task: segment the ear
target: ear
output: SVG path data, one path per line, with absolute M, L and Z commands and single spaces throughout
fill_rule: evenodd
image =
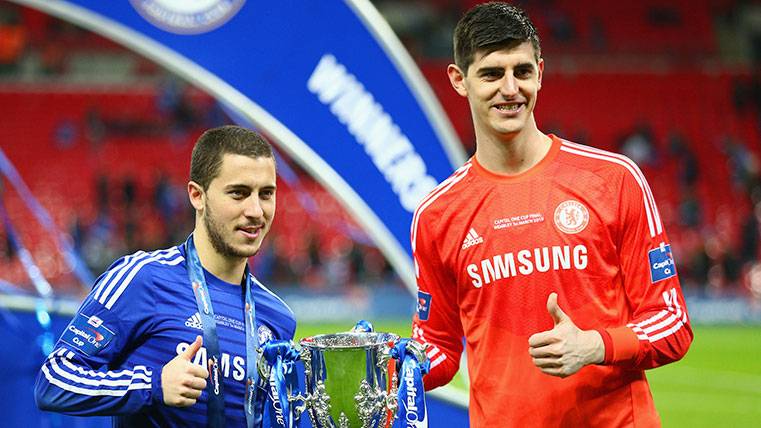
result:
M 453 64 L 449 64 L 447 68 L 447 72 L 450 82 L 452 86 L 459 95 L 463 97 L 467 97 L 467 89 L 465 85 L 465 75 L 462 71 L 457 65 Z
M 542 86 L 542 81 L 544 65 L 544 61 L 541 57 L 538 62 L 538 84 L 539 82 L 538 90 L 540 90 Z
M 196 211 L 201 211 L 204 207 L 204 202 L 205 194 L 201 186 L 197 183 L 193 181 L 189 181 L 187 187 L 187 189 L 190 202 Z

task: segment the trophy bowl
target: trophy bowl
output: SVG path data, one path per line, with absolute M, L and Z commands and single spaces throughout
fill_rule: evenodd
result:
M 347 333 L 324 334 L 305 338 L 300 341 L 301 348 L 300 357 L 304 363 L 307 394 L 306 409 L 314 428 L 341 428 L 358 427 L 367 428 L 384 427 L 394 420 L 397 409 L 397 377 L 388 370 L 394 370 L 393 362 L 389 364 L 391 347 L 399 340 L 399 336 L 389 333 L 361 332 L 345 332 Z

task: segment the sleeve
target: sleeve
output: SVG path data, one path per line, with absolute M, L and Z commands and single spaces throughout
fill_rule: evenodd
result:
M 462 339 L 463 333 L 459 312 L 456 283 L 455 279 L 447 274 L 450 270 L 446 269 L 435 246 L 435 242 L 428 231 L 428 225 L 423 217 L 419 221 L 417 234 L 413 228 L 412 237 L 412 244 L 418 288 L 417 309 L 412 322 L 412 338 L 428 346 L 426 353 L 430 361 L 430 371 L 424 378 L 425 389 L 429 390 L 447 384 L 459 369 L 460 359 L 463 349 Z
M 115 415 L 135 413 L 155 402 L 163 402 L 160 381 L 160 371 L 144 365 L 128 365 L 124 363 L 128 353 L 137 341 L 141 340 L 150 328 L 150 308 L 155 307 L 147 282 L 152 281 L 146 269 L 140 269 L 140 254 L 124 257 L 116 262 L 100 277 L 57 342 L 53 351 L 47 358 L 38 374 L 35 386 L 35 399 L 40 409 L 74 415 Z
M 693 336 L 670 245 L 661 221 L 650 187 L 639 169 L 632 163 L 633 168 L 624 176 L 620 196 L 619 256 L 622 270 L 625 295 L 631 316 L 626 325 L 599 330 L 605 344 L 605 364 L 613 364 L 635 369 L 649 369 L 677 361 L 685 355 L 691 343 Z

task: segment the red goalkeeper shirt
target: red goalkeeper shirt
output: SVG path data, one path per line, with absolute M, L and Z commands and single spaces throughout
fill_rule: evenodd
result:
M 415 213 L 411 236 L 419 288 L 417 313 L 413 320 L 413 337 L 430 345 L 431 372 L 424 379 L 427 390 L 447 383 L 458 370 L 464 335 L 471 384 L 470 413 L 472 427 L 652 427 L 660 424 L 643 370 L 674 362 L 685 354 L 693 338 L 670 247 L 652 193 L 638 166 L 624 156 L 572 143 L 552 136 L 552 146 L 546 157 L 531 169 L 519 175 L 507 176 L 486 171 L 474 157 L 424 199 Z M 550 292 L 557 292 L 559 305 L 581 330 L 598 329 L 605 344 L 605 363 L 590 366 L 565 379 L 544 375 L 532 362 L 527 339 L 533 334 L 554 328 L 545 305 Z

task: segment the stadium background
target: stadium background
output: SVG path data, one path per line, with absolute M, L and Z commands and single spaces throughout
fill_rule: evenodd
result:
M 651 185 L 670 237 L 695 327 L 696 341 L 683 362 L 648 373 L 664 426 L 754 426 L 761 418 L 761 264 L 758 259 L 761 188 L 759 156 L 761 137 L 761 3 L 750 1 L 640 1 L 626 6 L 603 1 L 521 1 L 539 28 L 546 64 L 543 86 L 536 113 L 540 128 L 578 142 L 625 153 L 640 164 Z M 0 10 L 0 146 L 60 230 L 64 230 L 96 276 L 118 256 L 140 249 L 161 248 L 182 241 L 192 228 L 192 215 L 184 194 L 190 148 L 201 130 L 231 121 L 214 99 L 154 64 L 97 35 L 41 13 L 3 1 Z M 280 182 L 277 219 L 260 255 L 253 260 L 257 276 L 284 296 L 300 316 L 299 336 L 345 328 L 360 314 L 376 321 L 378 328 L 409 335 L 407 319 L 415 304 L 387 261 L 336 200 L 293 162 L 282 160 L 293 172 Z M 444 71 L 451 55 L 451 30 L 462 11 L 476 2 L 439 0 L 415 1 L 373 1 L 412 55 L 435 92 L 469 153 L 475 148 L 467 103 L 451 90 Z M 57 295 L 81 299 L 84 291 L 74 279 L 51 232 L 33 221 L 16 191 L 5 183 L 0 190 L 7 216 Z M 18 296 L 34 296 L 34 290 L 4 227 L 0 227 L 0 287 L 6 303 Z M 14 336 L 29 330 L 23 315 L 5 308 L 0 313 Z M 36 355 L 28 355 L 29 367 L 38 366 L 44 356 L 38 346 Z M 0 397 L 1 408 L 10 409 L 15 397 Z M 31 396 L 31 385 L 25 385 L 19 396 Z

